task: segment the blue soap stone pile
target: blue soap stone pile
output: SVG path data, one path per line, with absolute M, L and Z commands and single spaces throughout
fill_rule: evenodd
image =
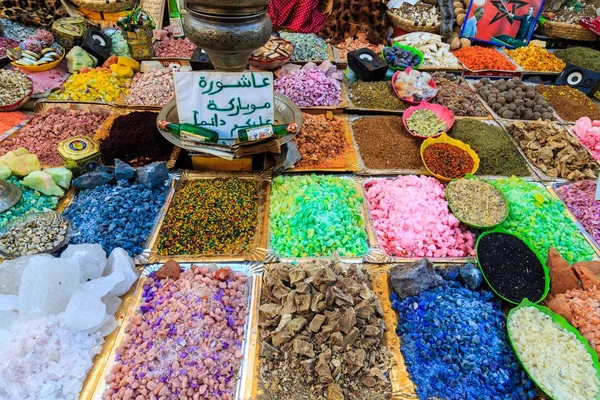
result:
M 140 254 L 145 247 L 145 242 L 153 227 L 156 217 L 165 201 L 168 187 L 165 183 L 151 188 L 141 183 L 129 182 L 121 182 L 117 184 L 106 184 L 89 189 L 81 190 L 63 214 L 72 220 L 73 228 L 80 233 L 72 237 L 71 242 L 75 244 L 88 243 L 99 243 L 108 254 L 116 247 L 121 247 L 127 251 L 130 256 L 134 257 Z
M 507 339 L 505 324 L 506 319 L 501 310 L 501 302 L 495 299 L 492 293 L 487 291 L 473 291 L 457 281 L 445 281 L 442 285 L 402 300 L 394 293 L 391 297 L 393 309 L 399 313 L 397 332 L 401 341 L 401 349 L 411 378 L 417 387 L 417 393 L 420 399 L 475 400 L 532 400 L 536 393 L 534 386 L 518 362 Z

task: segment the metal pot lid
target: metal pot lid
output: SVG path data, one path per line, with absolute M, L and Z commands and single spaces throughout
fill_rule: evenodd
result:
M 7 182 L 3 180 L 0 180 L 0 213 L 4 212 L 8 210 L 18 203 L 22 196 L 22 191 L 19 187 L 14 184 Z

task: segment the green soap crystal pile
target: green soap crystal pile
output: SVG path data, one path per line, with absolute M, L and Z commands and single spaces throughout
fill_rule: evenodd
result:
M 17 185 L 22 191 L 22 196 L 19 202 L 10 209 L 0 214 L 0 228 L 14 219 L 29 213 L 49 211 L 55 209 L 59 199 L 59 197 L 53 196 L 48 196 L 25 186 L 15 177 L 10 177 L 6 181 Z
M 270 213 L 271 245 L 275 253 L 284 257 L 298 257 L 329 256 L 336 250 L 340 256 L 363 256 L 368 250 L 367 237 L 361 212 L 363 199 L 358 193 L 354 181 L 333 176 L 280 176 L 274 179 L 271 198 Z
M 589 260 L 593 258 L 595 252 L 582 235 L 574 222 L 567 213 L 563 204 L 558 200 L 551 196 L 547 190 L 533 183 L 514 177 L 488 181 L 504 192 L 509 202 L 510 212 L 509 216 L 500 226 L 528 242 L 541 257 L 545 258 L 549 247 L 553 247 L 570 263 Z

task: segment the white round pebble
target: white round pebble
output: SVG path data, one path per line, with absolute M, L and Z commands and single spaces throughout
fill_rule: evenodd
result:
M 101 352 L 101 347 L 104 341 L 100 333 L 76 332 L 65 327 L 60 315 L 26 320 L 22 319 L 12 324 L 9 330 L 0 330 L 0 399 L 14 400 L 21 399 L 50 400 L 78 400 L 86 374 L 92 366 L 93 358 Z
M 553 322 L 551 318 L 534 307 L 522 307 L 513 312 L 507 322 L 512 342 L 520 358 L 530 375 L 543 390 L 555 400 L 594 400 L 600 392 L 600 383 L 590 355 L 583 344 L 574 335 Z
M 131 105 L 160 106 L 164 106 L 174 98 L 174 87 L 172 73 L 172 69 L 160 69 L 162 70 L 151 71 L 144 73 L 139 73 L 134 76 L 130 89 L 130 91 L 125 100 L 126 104 Z

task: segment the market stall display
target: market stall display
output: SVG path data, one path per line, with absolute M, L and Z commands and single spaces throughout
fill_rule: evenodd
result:
M 532 176 L 525 160 L 521 155 L 512 141 L 501 128 L 496 123 L 469 119 L 457 119 L 452 130 L 447 134 L 453 138 L 459 140 L 467 144 L 479 155 L 480 163 L 476 175 L 483 175 L 504 176 L 509 177 L 514 175 L 524 177 Z
M 59 107 L 53 107 L 41 113 L 35 114 L 27 123 L 8 138 L 0 142 L 0 149 L 4 152 L 14 150 L 23 147 L 27 149 L 32 153 L 37 154 L 42 165 L 55 166 L 61 165 L 65 162 L 60 156 L 57 150 L 58 144 L 69 137 L 80 136 L 93 136 L 108 117 L 110 112 L 102 108 L 91 106 L 86 111 L 82 110 Z
M 522 68 L 526 71 L 531 71 L 553 73 L 560 73 L 564 68 L 566 64 L 553 53 L 549 52 L 543 48 L 530 43 L 528 46 L 519 47 L 513 50 L 509 49 L 504 49 L 505 53 Z
M 421 69 L 459 69 L 460 65 L 458 60 L 450 51 L 450 45 L 444 43 L 439 35 L 419 32 L 414 32 L 394 38 L 393 41 L 403 45 L 415 48 L 423 53 L 423 61 L 419 67 Z
M 115 101 L 122 95 L 128 93 L 128 86 L 132 83 L 130 79 L 119 76 L 113 73 L 110 69 L 99 68 L 97 69 L 90 69 L 85 72 L 81 71 L 77 72 L 70 76 L 64 84 L 64 89 L 60 89 L 52 93 L 48 98 L 52 100 L 59 100 L 85 102 L 96 102 L 111 103 Z
M 146 106 L 163 107 L 173 99 L 175 95 L 171 69 L 161 69 L 156 71 L 151 71 L 134 75 L 129 92 L 125 98 L 125 104 L 130 105 L 139 105 Z
M 430 173 L 440 180 L 445 181 L 464 177 L 467 174 L 475 174 L 479 166 L 479 158 L 475 152 L 469 146 L 462 142 L 451 138 L 444 133 L 436 138 L 428 138 L 422 144 L 420 150 L 421 157 L 426 168 Z
M 379 244 L 388 255 L 401 258 L 422 257 L 463 257 L 474 256 L 474 235 L 470 232 L 451 214 L 444 196 L 444 186 L 434 178 L 430 177 L 409 175 L 410 176 L 399 176 L 393 180 L 385 179 L 372 179 L 367 181 L 364 186 L 370 214 Z
M 494 48 L 490 48 L 478 46 L 472 46 L 459 49 L 452 52 L 458 59 L 465 68 L 471 71 L 480 71 L 484 70 L 501 71 L 517 71 L 517 66 L 510 61 L 506 56 Z
M 20 217 L 31 213 L 51 211 L 55 209 L 59 201 L 59 197 L 52 195 L 46 195 L 39 192 L 24 185 L 21 180 L 14 176 L 12 176 L 5 180 L 8 182 L 14 184 L 19 187 L 22 192 L 22 197 L 14 206 L 0 215 L 0 227 L 3 227 L 10 222 Z
M 25 75 L 19 72 L 10 70 L 0 69 L 0 79 L 3 83 L 2 91 L 0 94 L 0 111 L 13 111 L 19 109 L 30 97 L 33 91 L 33 85 L 30 79 Z
M 398 97 L 395 93 L 391 83 L 386 81 L 378 82 L 368 82 L 358 81 L 348 85 L 348 94 L 352 109 L 371 110 L 380 110 L 401 112 L 407 107 Z
M 392 84 L 395 92 L 400 99 L 409 104 L 417 105 L 423 101 L 430 101 L 437 93 L 437 86 L 431 75 L 426 72 L 421 72 L 409 67 L 404 71 L 397 71 L 392 77 Z
M 495 227 L 504 221 L 508 215 L 509 207 L 504 195 L 500 191 L 490 184 L 482 180 L 468 176 L 468 177 L 451 181 L 446 187 L 445 194 L 449 207 L 453 215 L 460 221 L 468 226 L 482 229 Z
M 423 171 L 424 169 L 420 156 L 420 147 L 421 141 L 405 132 L 401 118 L 393 116 L 380 116 L 376 117 L 362 117 L 351 122 L 352 129 L 354 138 L 358 147 L 358 151 L 365 168 L 371 170 L 402 170 Z
M 514 234 L 531 245 L 534 251 L 540 254 L 546 254 L 549 247 L 555 247 L 569 262 L 589 260 L 593 258 L 595 253 L 566 211 L 563 204 L 549 193 L 544 187 L 532 182 L 528 182 L 515 177 L 488 181 L 505 194 L 510 207 L 509 217 L 499 226 L 508 232 Z
M 363 48 L 368 48 L 377 54 L 381 53 L 385 45 L 374 45 L 367 41 L 365 33 L 357 33 L 355 37 L 347 38 L 346 40 L 335 45 L 333 47 L 334 56 L 336 63 L 347 63 L 347 55 L 349 52 Z
M 590 152 L 592 156 L 596 161 L 600 160 L 600 120 L 593 121 L 588 117 L 583 117 L 578 119 L 572 129 L 572 131 L 579 139 L 582 145 L 586 147 Z
M 568 86 L 545 86 L 539 85 L 535 89 L 542 94 L 551 107 L 555 110 L 559 117 L 566 121 L 574 122 L 583 117 L 587 117 L 593 120 L 600 120 L 600 107 L 596 104 L 582 92 Z
M 573 64 L 596 72 L 600 72 L 600 51 L 584 47 L 574 46 L 576 47 L 569 47 L 565 49 L 560 49 L 554 52 L 557 57 L 561 59 L 567 64 Z
M 404 126 L 407 132 L 416 137 L 422 139 L 439 137 L 441 134 L 450 130 L 454 124 L 455 120 L 454 116 L 448 108 L 435 104 L 431 104 L 423 100 L 418 106 L 409 107 L 403 114 L 402 118 Z
M 318 66 L 313 63 L 308 63 L 298 70 L 290 72 L 275 80 L 274 87 L 276 92 L 289 97 L 294 103 L 300 107 L 321 107 L 323 106 L 336 108 L 343 101 L 341 83 L 335 67 L 327 61 Z
M 168 37 L 164 39 L 156 41 L 153 46 L 153 53 L 155 57 L 168 58 L 180 58 L 187 59 L 191 58 L 197 46 L 187 38 L 178 38 Z
M 33 255 L 41 253 L 54 253 L 67 244 L 70 233 L 70 222 L 54 212 L 28 214 L 11 222 L 0 231 L 0 254 L 5 257 L 9 258 L 13 258 L 25 255 Z
M 270 243 L 273 253 L 281 257 L 304 257 L 329 256 L 335 251 L 342 257 L 358 257 L 367 253 L 368 246 L 363 209 L 364 200 L 359 194 L 356 182 L 350 178 L 321 175 L 304 175 L 300 176 L 278 176 L 273 181 L 270 210 Z
M 567 132 L 565 128 L 548 121 L 536 121 L 532 122 L 515 122 L 508 125 L 507 131 L 517 142 L 525 155 L 532 164 L 552 179 L 559 178 L 565 178 L 571 180 L 580 180 L 586 178 L 595 178 L 598 170 L 598 165 L 587 150 L 580 144 L 579 140 Z
M 479 285 L 472 286 L 474 281 L 468 280 L 471 286 L 459 281 L 459 269 L 449 267 L 444 280 L 438 277 L 433 287 L 419 285 L 420 290 L 414 294 L 399 293 L 396 289 L 392 296 L 392 308 L 399 313 L 397 332 L 400 337 L 401 349 L 410 377 L 415 383 L 419 398 L 444 398 L 448 399 L 483 398 L 522 399 L 531 400 L 535 395 L 535 388 L 518 363 L 510 347 L 504 327 L 506 320 L 500 304 L 489 290 L 477 290 Z M 393 268 L 390 274 L 393 286 L 395 273 Z
M 325 40 L 313 34 L 286 32 L 281 32 L 280 37 L 292 43 L 294 47 L 294 50 L 291 59 L 292 62 L 301 61 L 324 61 L 329 59 L 329 52 L 327 44 Z
M 259 381 L 260 398 L 267 400 L 286 398 L 286 394 L 292 392 L 302 398 L 320 398 L 324 392 L 330 398 L 352 398 L 364 396 L 370 399 L 384 400 L 389 398 L 391 393 L 389 352 L 383 339 L 383 333 L 386 328 L 381 303 L 373 289 L 367 271 L 361 266 L 319 260 L 296 264 L 271 264 L 265 267 L 259 315 L 260 338 Z
M 499 118 L 508 119 L 537 120 L 541 118 L 545 120 L 554 120 L 556 119 L 552 108 L 540 93 L 536 92 L 535 87 L 523 83 L 520 79 L 516 78 L 509 80 L 502 79 L 491 81 L 486 77 L 477 82 L 473 85 L 479 95 L 483 100 L 494 112 Z
M 489 117 L 489 113 L 481 102 L 477 97 L 475 91 L 461 78 L 453 74 L 442 72 L 436 72 L 431 75 L 438 88 L 436 96 L 431 101 L 431 102 L 445 106 L 457 116 L 484 117 Z
M 554 189 L 568 209 L 582 225 L 596 243 L 600 243 L 600 203 L 595 198 L 597 187 L 595 181 L 583 180 L 578 182 L 560 185 Z
M 68 78 L 70 74 L 68 73 L 66 61 L 63 61 L 54 68 L 47 71 L 39 72 L 33 72 L 22 69 L 18 70 L 31 79 L 33 86 L 32 98 L 43 98 L 50 94 L 52 90 L 57 88 L 63 84 Z

